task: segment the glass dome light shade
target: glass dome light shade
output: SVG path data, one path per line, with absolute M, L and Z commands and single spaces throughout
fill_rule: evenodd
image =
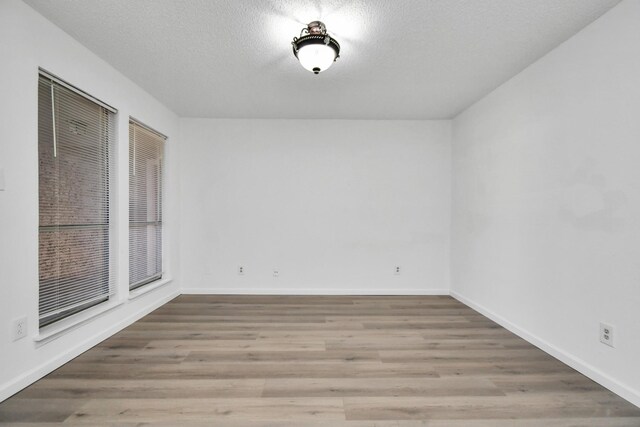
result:
M 308 44 L 299 48 L 297 55 L 300 64 L 306 69 L 317 74 L 331 67 L 337 56 L 336 50 L 324 43 L 319 43 L 317 44 Z

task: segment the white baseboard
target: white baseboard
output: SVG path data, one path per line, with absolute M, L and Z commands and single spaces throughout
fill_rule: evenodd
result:
M 432 295 L 449 295 L 449 289 L 428 289 L 424 290 L 418 289 L 377 289 L 371 290 L 336 288 L 305 288 L 301 289 L 279 288 L 196 288 L 182 288 L 182 294 L 193 295 L 201 294 L 204 295 L 323 295 L 327 296 L 340 295 L 365 296 L 382 295 L 386 296 L 419 295 L 425 296 Z
M 490 319 L 559 360 L 591 379 L 635 405 L 640 407 L 640 392 L 624 384 L 582 360 L 576 357 L 519 327 L 496 313 L 472 301 L 460 294 L 454 291 L 450 291 L 450 295 L 462 303 L 477 311 L 486 317 Z
M 108 329 L 84 341 L 78 345 L 69 349 L 63 354 L 52 360 L 46 362 L 10 381 L 0 386 L 0 402 L 1 402 L 73 359 L 79 355 L 133 323 L 181 294 L 178 290 L 169 295 L 140 310 L 119 322 L 113 325 Z

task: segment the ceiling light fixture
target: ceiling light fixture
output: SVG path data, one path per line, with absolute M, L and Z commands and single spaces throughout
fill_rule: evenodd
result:
M 300 37 L 294 37 L 292 44 L 294 54 L 304 68 L 316 74 L 326 70 L 339 58 L 340 46 L 338 42 L 328 34 L 324 23 L 320 21 L 312 21 L 307 27 L 302 29 Z

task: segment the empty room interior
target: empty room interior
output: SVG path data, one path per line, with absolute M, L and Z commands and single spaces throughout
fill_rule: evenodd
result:
M 640 0 L 83 0 L 0 0 L 0 425 L 188 426 L 515 427 L 640 427 Z

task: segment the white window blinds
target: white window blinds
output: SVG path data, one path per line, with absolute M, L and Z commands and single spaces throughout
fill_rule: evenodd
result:
M 129 126 L 129 271 L 130 290 L 139 287 L 162 277 L 162 170 L 164 143 L 166 138 L 162 135 L 137 122 L 132 120 Z
M 38 151 L 39 161 L 39 309 L 40 327 L 48 324 L 108 299 L 112 292 L 110 268 L 110 167 L 112 142 L 114 138 L 114 116 L 113 112 L 52 77 L 41 75 L 39 79 Z

